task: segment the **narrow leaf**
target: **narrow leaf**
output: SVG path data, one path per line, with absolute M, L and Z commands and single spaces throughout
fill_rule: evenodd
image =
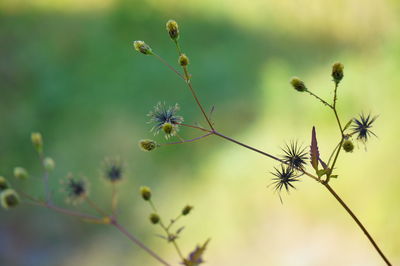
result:
M 311 144 L 310 148 L 311 164 L 316 171 L 318 170 L 319 153 L 317 140 L 316 135 L 315 127 L 313 125 L 312 133 Z

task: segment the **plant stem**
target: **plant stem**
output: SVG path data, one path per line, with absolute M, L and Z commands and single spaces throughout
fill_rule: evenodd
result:
M 163 146 L 166 145 L 171 145 L 180 144 L 194 142 L 201 139 L 209 136 L 213 134 L 211 131 L 210 133 L 204 134 L 206 135 L 199 136 L 199 137 L 187 140 L 184 140 L 176 142 L 169 143 L 159 144 Z
M 129 239 L 135 244 L 137 245 L 162 264 L 166 266 L 172 266 L 164 260 L 153 251 L 144 244 L 130 233 L 120 224 L 115 220 L 112 220 L 111 222 L 111 226 L 112 225 L 116 228 Z
M 357 224 L 367 237 L 378 253 L 388 266 L 392 265 L 389 261 L 385 256 L 378 246 L 375 241 L 361 222 L 351 210 L 344 202 L 328 183 L 322 183 L 335 198 L 342 206 Z
M 312 92 L 308 90 L 305 91 L 319 100 L 325 105 L 332 109 L 333 109 L 333 106 L 318 96 Z
M 186 83 L 188 86 L 195 100 L 203 115 L 211 129 L 212 130 L 214 130 L 214 128 L 205 111 L 201 104 L 193 87 L 191 83 L 190 76 L 187 70 L 187 66 L 183 66 L 184 71 L 186 79 Z
M 182 80 L 186 81 L 185 77 L 180 73 L 172 66 L 165 60 L 162 57 L 155 53 L 153 53 L 154 56 L 165 65 L 171 70 L 177 74 Z

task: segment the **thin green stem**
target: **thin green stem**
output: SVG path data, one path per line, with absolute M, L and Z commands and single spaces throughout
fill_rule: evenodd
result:
M 312 92 L 308 90 L 305 91 L 319 100 L 325 105 L 332 109 L 333 109 L 333 106 L 318 96 Z
M 130 233 L 120 224 L 115 220 L 113 220 L 111 221 L 111 225 L 112 225 L 128 238 L 130 240 L 135 244 L 141 248 L 158 261 L 162 264 L 166 266 L 171 266 L 170 264 L 163 259 L 152 250 L 149 248 L 143 243 L 138 239 Z
M 179 76 L 182 80 L 186 81 L 185 77 L 165 60 L 162 57 L 155 53 L 152 54 L 161 62 L 165 65 L 171 70 Z
M 178 142 L 166 143 L 159 144 L 162 146 L 179 144 L 194 142 L 200 140 L 209 136 L 213 134 L 214 133 L 207 133 L 207 134 L 200 136 L 199 137 L 187 140 L 183 140 Z
M 97 204 L 95 204 L 92 200 L 91 201 L 89 197 L 85 197 L 85 201 L 99 214 L 105 217 L 109 216 L 108 215 L 107 213 L 97 206 Z
M 186 79 L 186 83 L 188 86 L 195 100 L 203 115 L 211 129 L 212 130 L 214 130 L 214 128 L 209 118 L 200 102 L 196 93 L 192 85 L 190 80 L 190 76 L 187 70 L 187 66 L 183 66 L 184 71 Z
M 178 123 L 179 125 L 192 128 L 202 130 L 200 131 L 211 132 L 213 131 L 197 126 L 191 125 L 180 123 Z
M 328 190 L 342 206 L 352 218 L 367 237 L 368 239 L 385 262 L 388 266 L 392 265 L 380 249 L 373 238 L 361 222 L 351 210 L 340 197 L 333 189 L 328 183 L 323 183 L 323 184 Z

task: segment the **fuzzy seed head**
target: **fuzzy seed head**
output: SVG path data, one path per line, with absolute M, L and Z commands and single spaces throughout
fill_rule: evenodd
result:
M 124 165 L 120 158 L 116 157 L 117 158 L 106 158 L 104 161 L 102 174 L 104 178 L 108 181 L 112 183 L 120 182 L 123 178 L 124 170 Z
M 17 206 L 19 203 L 20 202 L 18 194 L 12 189 L 6 189 L 0 193 L 0 200 L 1 206 L 5 209 L 9 209 Z
M 342 145 L 343 149 L 347 152 L 352 152 L 354 149 L 354 145 L 352 141 L 350 140 L 345 140 Z
M 145 140 L 140 140 L 139 143 L 139 147 L 140 147 L 142 151 L 151 151 L 157 148 L 158 145 L 157 144 L 155 141 L 148 139 L 143 139 Z
M 15 178 L 23 180 L 27 179 L 29 176 L 29 175 L 26 169 L 25 169 L 21 167 L 15 167 L 14 170 L 14 174 Z
M 182 213 L 182 215 L 186 215 L 185 216 L 189 214 L 193 208 L 193 206 L 187 205 L 183 208 Z
M 0 193 L 5 190 L 9 188 L 9 185 L 7 181 L 4 177 L 0 176 Z
M 31 134 L 31 140 L 34 147 L 37 152 L 40 153 L 43 151 L 43 141 L 41 133 L 35 132 Z
M 151 190 L 150 188 L 146 186 L 142 186 L 140 189 L 140 193 L 142 197 L 145 201 L 147 201 L 151 200 L 151 195 L 152 197 Z
M 303 81 L 296 77 L 293 77 L 290 82 L 294 89 L 300 92 L 308 91 L 307 90 L 307 89 Z
M 166 28 L 168 32 L 171 39 L 173 40 L 177 40 L 179 37 L 179 28 L 177 22 L 174 20 L 168 20 L 166 24 Z
M 178 61 L 181 66 L 187 66 L 189 63 L 189 59 L 185 54 L 181 54 L 179 57 L 179 60 Z
M 43 162 L 43 164 L 46 170 L 49 172 L 53 171 L 55 168 L 55 162 L 52 158 L 48 157 L 46 157 Z
M 143 54 L 148 55 L 152 55 L 153 53 L 151 47 L 148 45 L 143 41 L 137 40 L 138 41 L 134 41 L 134 46 L 135 50 Z
M 160 219 L 159 215 L 158 215 L 154 213 L 152 213 L 149 218 L 151 223 L 154 224 L 158 224 L 160 220 Z
M 333 81 L 337 84 L 343 79 L 344 75 L 343 73 L 344 65 L 338 62 L 334 64 L 333 63 L 332 69 L 332 73 Z
M 71 174 L 66 177 L 67 178 L 61 182 L 64 186 L 64 190 L 67 194 L 67 202 L 73 204 L 77 204 L 83 202 L 86 197 L 87 197 L 89 193 L 88 188 L 88 183 L 86 179 L 84 178 L 77 178 L 73 177 Z

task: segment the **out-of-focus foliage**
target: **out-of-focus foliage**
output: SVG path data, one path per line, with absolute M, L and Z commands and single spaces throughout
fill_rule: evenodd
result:
M 165 30 L 165 22 L 172 17 L 179 22 L 183 49 L 189 57 L 194 86 L 207 108 L 215 105 L 214 119 L 220 131 L 273 153 L 280 154 L 279 146 L 292 138 L 309 146 L 311 126 L 317 127 L 320 156 L 327 156 L 338 138 L 334 118 L 329 111 L 312 98 L 295 93 L 288 82 L 293 75 L 301 76 L 309 88 L 326 98 L 332 97 L 331 64 L 339 60 L 346 66 L 339 91 L 338 109 L 344 121 L 362 111 L 380 114 L 373 130 L 379 138 L 372 137 L 366 153 L 363 145 L 356 146 L 353 153 L 343 154 L 338 163 L 339 178 L 331 183 L 359 216 L 395 265 L 400 259 L 400 213 L 398 209 L 400 180 L 397 168 L 399 123 L 398 118 L 400 51 L 400 8 L 397 1 L 321 1 L 313 0 L 291 1 L 211 1 L 145 0 L 139 1 L 95 0 L 86 1 L 70 0 L 2 0 L 0 7 L 0 175 L 11 178 L 14 166 L 24 166 L 32 177 L 25 182 L 13 182 L 14 186 L 31 191 L 35 195 L 43 195 L 39 165 L 30 142 L 30 132 L 41 131 L 47 153 L 58 163 L 51 176 L 51 185 L 59 203 L 64 201 L 58 181 L 70 172 L 85 175 L 91 182 L 91 196 L 100 204 L 108 207 L 111 191 L 100 175 L 103 157 L 118 155 L 125 160 L 127 177 L 120 189 L 120 211 L 126 226 L 171 262 L 178 261 L 172 248 L 156 237 L 154 228 L 147 223 L 148 211 L 137 192 L 140 185 L 150 185 L 155 192 L 161 210 L 179 211 L 182 201 L 196 206 L 179 241 L 188 255 L 197 239 L 211 238 L 204 260 L 210 265 L 378 265 L 380 259 L 362 234 L 322 186 L 306 179 L 296 184 L 298 189 L 285 197 L 284 206 L 267 186 L 271 181 L 270 171 L 274 163 L 256 154 L 217 139 L 208 139 L 204 142 L 159 149 L 150 153 L 139 152 L 137 140 L 152 137 L 146 114 L 160 100 L 172 105 L 178 102 L 186 122 L 204 122 L 184 84 L 170 71 L 154 59 L 133 52 L 132 41 L 141 38 L 171 63 L 177 64 L 176 51 Z M 0 265 L 154 265 L 154 261 L 116 232 L 103 226 L 82 223 L 48 211 L 25 205 L 14 210 L 0 211 Z M 189 137 L 196 134 L 185 129 L 179 133 Z

